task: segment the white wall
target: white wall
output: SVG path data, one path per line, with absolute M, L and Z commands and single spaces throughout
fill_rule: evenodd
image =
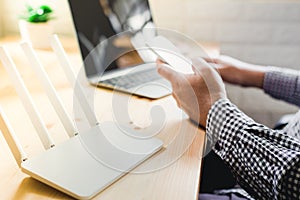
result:
M 222 48 L 222 52 L 239 57 L 244 60 L 262 64 L 286 66 L 299 68 L 297 55 L 300 53 L 300 1 L 291 1 L 287 0 L 275 1 L 256 1 L 250 0 L 246 1 L 220 0 L 187 0 L 189 1 L 173 0 L 164 1 L 158 0 L 152 0 L 152 5 L 155 11 L 155 18 L 159 26 L 173 28 L 185 33 L 200 41 L 216 41 L 220 43 Z

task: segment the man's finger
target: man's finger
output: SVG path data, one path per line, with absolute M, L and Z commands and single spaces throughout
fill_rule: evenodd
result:
M 175 80 L 178 79 L 179 74 L 168 66 L 169 65 L 163 64 L 158 64 L 157 66 L 158 72 L 159 74 L 171 82 L 177 81 Z
M 156 62 L 158 65 L 161 64 L 166 64 L 164 61 L 158 58 L 156 61 Z

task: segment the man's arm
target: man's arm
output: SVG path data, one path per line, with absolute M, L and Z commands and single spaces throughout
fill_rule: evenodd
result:
M 268 67 L 246 63 L 236 59 L 226 56 L 220 56 L 219 58 L 213 59 L 206 59 L 207 61 L 215 66 L 224 81 L 229 83 L 243 86 L 248 87 L 256 87 L 264 90 L 266 93 L 275 98 L 300 106 L 300 81 L 299 79 L 300 75 L 299 71 L 287 69 L 278 68 L 274 67 Z
M 207 126 L 206 130 L 208 138 L 213 145 L 213 149 L 228 165 L 231 169 L 240 185 L 250 194 L 254 197 L 260 199 L 281 199 L 285 197 L 285 199 L 293 199 L 300 196 L 299 183 L 300 185 L 300 174 L 299 170 L 300 164 L 300 141 L 289 136 L 285 133 L 281 131 L 276 131 L 268 128 L 263 125 L 257 123 L 243 113 L 227 99 L 220 99 L 211 107 L 207 120 Z
M 264 77 L 263 88 L 265 92 L 266 93 L 273 97 L 277 99 L 280 99 L 295 105 L 300 106 L 300 76 L 299 71 L 293 70 L 288 70 L 288 71 L 278 69 L 276 70 L 266 71 Z
M 300 191 L 298 187 L 300 182 L 300 175 L 298 171 L 300 160 L 300 141 L 288 135 L 282 131 L 275 131 L 257 123 L 243 113 L 226 98 L 226 94 L 224 86 L 218 73 L 203 61 L 194 59 L 193 64 L 195 74 L 191 75 L 180 74 L 158 62 L 158 72 L 164 77 L 171 82 L 173 90 L 173 95 L 177 103 L 190 117 L 194 121 L 206 128 L 207 136 L 211 142 L 213 149 L 229 166 L 232 170 L 241 186 L 251 194 L 259 199 L 293 199 L 293 195 L 300 196 Z

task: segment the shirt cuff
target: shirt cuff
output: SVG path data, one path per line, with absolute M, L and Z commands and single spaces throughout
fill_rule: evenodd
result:
M 227 99 L 221 99 L 214 103 L 214 104 L 210 110 L 208 115 L 207 122 L 206 133 L 208 141 L 208 148 L 216 151 L 219 156 L 224 159 L 224 158 L 228 153 L 232 147 L 232 144 L 236 137 L 241 137 L 236 134 L 241 134 L 240 132 L 236 131 L 242 128 L 244 124 L 254 121 L 242 112 L 233 104 Z

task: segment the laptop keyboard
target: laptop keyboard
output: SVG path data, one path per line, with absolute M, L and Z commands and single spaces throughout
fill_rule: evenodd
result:
M 132 88 L 145 83 L 157 80 L 157 79 L 161 79 L 161 76 L 157 73 L 156 69 L 149 69 L 151 70 L 147 70 L 134 73 L 129 73 L 131 74 L 121 76 L 106 80 L 102 81 L 99 81 L 99 83 L 110 86 L 126 89 Z

